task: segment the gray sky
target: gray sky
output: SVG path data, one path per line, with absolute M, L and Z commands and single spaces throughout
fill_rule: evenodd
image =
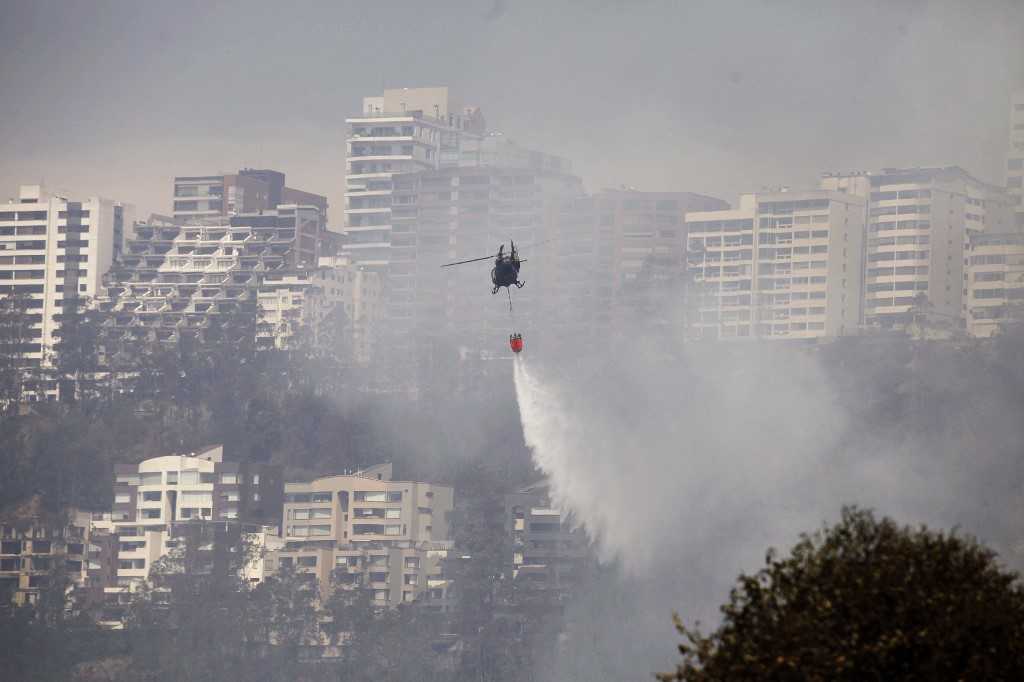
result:
M 821 171 L 877 168 L 888 165 L 958 164 L 989 181 L 1001 182 L 1008 123 L 1008 91 L 1024 84 L 1024 2 L 1008 0 L 844 2 L 768 0 L 701 2 L 542 0 L 391 0 L 387 2 L 113 2 L 0 0 L 0 194 L 12 195 L 18 183 L 43 182 L 81 194 L 98 194 L 138 204 L 140 215 L 169 209 L 172 176 L 232 171 L 244 166 L 271 167 L 287 172 L 289 185 L 329 195 L 332 226 L 342 223 L 345 115 L 359 109 L 361 97 L 386 87 L 449 84 L 468 102 L 481 106 L 491 126 L 524 143 L 570 157 L 590 189 L 628 184 L 642 189 L 704 191 L 734 202 L 736 193 L 765 185 L 813 183 Z

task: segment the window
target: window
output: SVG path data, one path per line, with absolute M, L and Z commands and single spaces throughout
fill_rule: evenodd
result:
M 176 485 L 178 481 L 178 472 L 167 472 L 167 481 L 166 481 L 168 485 Z
M 309 535 L 314 536 L 330 536 L 331 526 L 329 525 L 310 525 L 309 528 Z
M 419 569 L 420 561 L 418 557 L 406 557 L 404 562 L 405 568 L 410 569 Z
M 51 543 L 48 541 L 43 541 L 37 540 L 32 542 L 32 553 L 38 553 L 47 554 L 51 552 Z
M 371 582 L 387 582 L 387 572 L 371 572 L 369 575 Z
M 159 472 L 141 473 L 141 485 L 147 486 L 150 485 L 160 485 L 162 482 L 162 474 Z
M 317 492 L 311 494 L 311 502 L 316 503 L 331 503 L 333 495 L 331 492 Z
M 382 502 L 387 501 L 386 493 L 383 491 L 355 491 L 354 496 L 355 501 L 360 502 Z
M 400 491 L 387 492 L 387 502 L 400 502 L 402 499 L 402 492 Z
M 331 517 L 331 508 L 314 508 L 309 510 L 309 518 L 316 519 L 322 519 Z
M 114 499 L 115 504 L 123 504 L 131 502 L 131 495 L 124 493 L 119 493 L 115 495 L 115 501 Z
M 353 524 L 353 534 L 358 535 L 377 534 L 381 534 L 383 530 L 383 526 L 378 524 Z
M 317 564 L 317 556 L 302 556 L 297 558 L 297 565 L 305 567 L 315 567 Z
M 238 483 L 238 478 L 237 474 L 231 473 L 222 474 L 221 481 L 224 484 L 234 485 Z
M 309 520 L 309 509 L 293 509 L 292 512 L 292 518 L 296 520 Z
M 311 493 L 290 493 L 285 495 L 285 502 L 296 503 L 307 503 L 311 502 Z
M 143 493 L 143 501 L 148 502 L 159 502 L 161 499 L 161 491 L 147 491 Z
M 142 517 L 146 519 L 159 519 L 161 515 L 161 509 L 144 509 L 142 512 Z
M 200 479 L 198 470 L 189 470 L 180 472 L 180 482 L 181 486 L 196 485 L 200 484 Z
M 401 535 L 401 525 L 387 525 L 385 528 L 385 536 L 397 536 Z
M 385 519 L 401 519 L 401 509 L 385 509 Z

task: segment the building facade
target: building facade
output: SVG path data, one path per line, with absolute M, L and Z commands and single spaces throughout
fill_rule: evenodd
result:
M 743 195 L 737 209 L 686 213 L 687 247 L 687 266 L 696 301 L 692 323 L 698 335 L 707 338 L 760 338 L 805 339 L 833 337 L 856 332 L 860 315 L 861 257 L 864 229 L 864 199 L 840 192 L 815 190 L 770 192 Z
M 449 584 L 444 568 L 450 546 L 449 517 L 453 508 L 453 490 L 449 487 L 424 483 L 391 480 L 391 465 L 383 465 L 350 474 L 325 477 L 308 482 L 286 483 L 282 535 L 286 543 L 278 558 L 279 564 L 316 575 L 324 592 L 339 586 L 369 589 L 374 604 L 381 606 L 390 606 L 417 601 L 426 605 L 447 603 Z
M 285 186 L 285 174 L 271 169 L 244 169 L 234 174 L 175 177 L 172 204 L 172 217 L 184 223 L 193 222 L 201 223 L 206 220 L 273 209 L 283 204 L 297 204 L 318 207 L 322 221 L 326 225 L 328 203 L 324 196 Z
M 505 563 L 505 577 L 526 587 L 529 591 L 545 593 L 555 603 L 564 600 L 579 585 L 595 562 L 594 554 L 584 531 L 563 511 L 552 505 L 547 483 L 537 483 L 505 497 L 505 520 L 507 541 Z
M 343 250 L 355 263 L 383 269 L 390 262 L 392 229 L 392 178 L 397 173 L 409 173 L 460 165 L 464 147 L 471 140 L 478 145 L 486 125 L 478 109 L 460 105 L 446 87 L 430 88 L 406 88 L 385 90 L 383 95 L 363 98 L 363 112 L 346 120 L 350 130 L 347 140 L 345 230 Z
M 44 512 L 37 496 L 0 517 L 0 606 L 11 604 L 22 605 L 37 603 L 41 591 L 47 589 L 57 577 L 64 579 L 75 594 L 89 601 L 102 598 L 103 587 L 111 580 L 114 555 L 110 534 L 92 525 L 93 513 L 72 508 L 56 515 Z
M 406 345 L 403 355 L 434 346 L 425 339 L 447 338 L 474 349 L 510 334 L 508 302 L 495 300 L 489 278 L 491 263 L 485 262 L 441 269 L 443 263 L 494 254 L 500 245 L 514 241 L 529 262 L 521 275 L 530 285 L 514 293 L 518 324 L 528 326 L 531 319 L 539 319 L 576 292 L 567 288 L 569 274 L 593 282 L 597 253 L 590 249 L 590 263 L 579 255 L 587 245 L 575 242 L 576 251 L 569 253 L 567 244 L 539 243 L 548 240 L 559 242 L 561 226 L 556 221 L 562 199 L 582 196 L 582 187 L 577 177 L 523 168 L 476 167 L 447 169 L 394 177 L 391 255 L 387 270 L 388 280 L 386 318 L 389 327 Z M 571 272 L 557 272 L 558 263 L 570 258 L 578 264 Z
M 1016 229 L 1024 230 L 1024 90 L 1014 94 L 1011 99 L 1010 116 L 1010 141 L 1006 164 L 1006 180 L 1005 184 L 1012 204 L 1014 208 L 1014 221 Z
M 974 337 L 989 337 L 999 332 L 1004 325 L 1024 321 L 1024 232 L 1017 231 L 1006 233 L 973 233 L 969 240 L 966 269 L 966 313 L 967 333 Z
M 108 598 L 114 600 L 131 591 L 147 579 L 154 563 L 167 556 L 201 526 L 209 531 L 212 537 L 227 534 L 236 537 L 247 529 L 258 534 L 265 525 L 279 526 L 283 484 L 279 467 L 247 465 L 223 460 L 222 446 L 212 446 L 194 453 L 169 455 L 151 458 L 134 465 L 116 465 L 115 470 L 114 499 L 111 522 L 118 541 L 116 584 L 107 588 Z
M 988 231 L 1006 232 L 1012 223 L 1011 209 L 1004 190 L 976 179 L 958 167 L 886 169 L 876 173 L 826 175 L 822 180 L 822 187 L 860 196 L 867 200 L 867 231 L 864 260 L 865 265 L 864 322 L 867 327 L 904 327 L 919 307 L 927 305 L 931 315 L 942 316 L 959 325 L 966 312 L 964 268 L 967 247 L 971 234 Z
M 47 362 L 48 353 L 56 343 L 59 336 L 60 316 L 67 302 L 76 298 L 88 300 L 102 293 L 103 278 L 119 255 L 134 222 L 134 209 L 129 205 L 95 197 L 80 202 L 49 192 L 39 185 L 20 186 L 18 197 L 0 205 L 0 296 L 19 295 L 24 297 L 30 324 L 20 354 L 24 364 L 38 366 Z
M 325 228 L 319 208 L 313 206 L 279 205 L 277 209 L 210 220 L 205 224 L 184 225 L 182 220 L 153 216 L 149 222 L 135 225 L 135 237 L 128 242 L 122 256 L 107 278 L 105 296 L 99 300 L 100 308 L 109 314 L 105 323 L 114 336 L 128 340 L 145 338 L 166 341 L 178 340 L 182 333 L 196 334 L 208 325 L 211 317 L 239 314 L 251 316 L 255 322 L 259 288 L 266 276 L 306 267 L 315 267 L 319 259 L 320 238 Z
M 296 343 L 298 333 L 306 334 L 304 341 L 317 347 L 330 348 L 349 357 L 358 364 L 365 364 L 371 358 L 373 329 L 380 317 L 381 305 L 380 274 L 352 264 L 346 257 L 320 257 L 318 267 L 273 272 L 265 275 L 259 285 L 258 298 L 260 321 L 257 328 L 258 342 L 261 347 L 290 348 Z

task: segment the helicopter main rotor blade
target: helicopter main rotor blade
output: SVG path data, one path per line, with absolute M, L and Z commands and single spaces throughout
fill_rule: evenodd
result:
M 497 254 L 471 259 L 454 262 L 441 265 L 441 267 L 448 267 L 463 264 L 481 261 L 496 258 Z

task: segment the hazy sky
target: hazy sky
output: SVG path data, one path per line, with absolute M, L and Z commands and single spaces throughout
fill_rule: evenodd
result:
M 340 225 L 343 202 L 345 116 L 360 108 L 360 97 L 388 87 L 447 84 L 483 110 L 490 125 L 521 142 L 570 157 L 590 189 L 627 184 L 641 189 L 703 191 L 734 202 L 736 193 L 771 184 L 813 184 L 821 171 L 877 168 L 888 165 L 958 164 L 989 181 L 1001 182 L 1008 127 L 1008 91 L 1024 84 L 1024 3 L 1018 0 L 839 2 L 780 0 L 696 2 L 545 0 L 400 0 L 349 2 L 90 2 L 83 0 L 0 0 L 0 194 L 12 195 L 19 183 L 40 182 L 81 194 L 96 193 L 137 204 L 140 215 L 169 209 L 172 176 L 233 171 L 245 165 L 286 171 L 290 185 L 329 195 L 332 225 Z

